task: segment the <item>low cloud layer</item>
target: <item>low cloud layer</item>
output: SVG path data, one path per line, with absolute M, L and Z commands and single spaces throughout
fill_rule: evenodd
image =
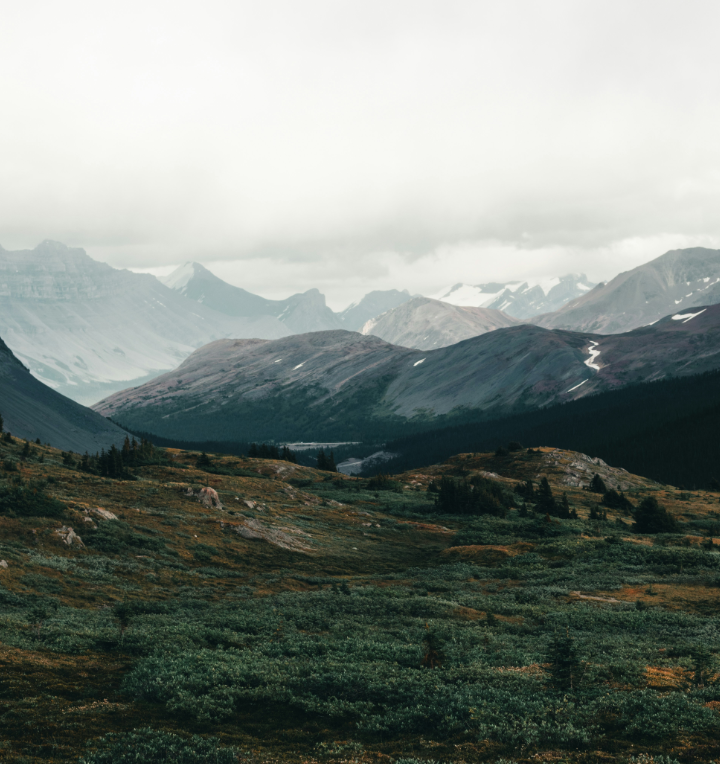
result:
M 371 288 L 401 288 L 431 293 L 444 284 L 584 271 L 596 281 L 656 256 L 672 246 L 720 246 L 720 86 L 716 58 L 720 6 L 713 2 L 451 2 L 204 2 L 54 3 L 30 1 L 4 13 L 0 65 L 0 156 L 2 160 L 0 243 L 7 248 L 31 247 L 46 237 L 65 241 L 117 266 L 155 270 L 194 258 L 237 284 L 274 297 L 318 285 L 337 308 Z

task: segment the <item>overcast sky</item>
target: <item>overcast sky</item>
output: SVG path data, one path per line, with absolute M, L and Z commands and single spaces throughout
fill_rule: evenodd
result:
M 91 256 L 119 267 L 162 270 L 187 260 L 199 260 L 225 279 L 271 298 L 318 286 L 336 309 L 374 288 L 398 288 L 430 294 L 446 284 L 560 275 L 573 270 L 600 281 L 681 245 L 720 246 L 720 72 L 717 33 L 720 28 L 720 3 L 715 0 L 488 1 L 364 0 L 104 2 L 4 0 L 0 25 L 0 243 L 7 249 L 30 248 L 47 237 L 85 248 Z

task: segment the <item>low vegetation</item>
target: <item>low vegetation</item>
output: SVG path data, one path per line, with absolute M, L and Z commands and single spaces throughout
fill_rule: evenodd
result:
M 0 638 L 0 753 L 9 762 L 82 762 L 89 764 L 279 762 L 586 762 L 708 762 L 720 759 L 720 620 L 720 495 L 711 491 L 678 491 L 567 451 L 516 447 L 495 453 L 458 455 L 442 464 L 398 475 L 353 478 L 284 461 L 164 449 L 112 476 L 84 469 L 81 458 L 15 439 L 0 441 L 0 493 Z

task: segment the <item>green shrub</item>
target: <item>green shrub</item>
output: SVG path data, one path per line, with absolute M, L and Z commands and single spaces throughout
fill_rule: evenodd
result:
M 110 733 L 94 743 L 96 750 L 92 750 L 79 760 L 79 764 L 237 764 L 239 751 L 235 748 L 221 747 L 217 738 L 205 738 L 195 735 L 188 738 L 158 730 L 144 728 L 124 733 Z
M 0 486 L 0 515 L 5 515 L 23 517 L 61 517 L 65 510 L 65 505 L 45 493 L 43 483 L 31 483 L 27 485 Z

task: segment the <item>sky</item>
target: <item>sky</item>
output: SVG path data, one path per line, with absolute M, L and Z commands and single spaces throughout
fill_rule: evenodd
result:
M 114 266 L 163 274 L 189 259 L 201 262 L 229 282 L 274 299 L 317 286 L 336 310 L 373 289 L 397 288 L 430 295 L 445 285 L 539 278 L 580 271 L 599 282 L 680 246 L 720 246 L 720 68 L 717 63 L 720 4 L 714 0 L 542 0 L 295 0 L 101 3 L 76 0 L 12 3 L 3 1 L 0 34 L 0 244 L 7 249 L 31 248 L 44 239 L 60 240 Z

